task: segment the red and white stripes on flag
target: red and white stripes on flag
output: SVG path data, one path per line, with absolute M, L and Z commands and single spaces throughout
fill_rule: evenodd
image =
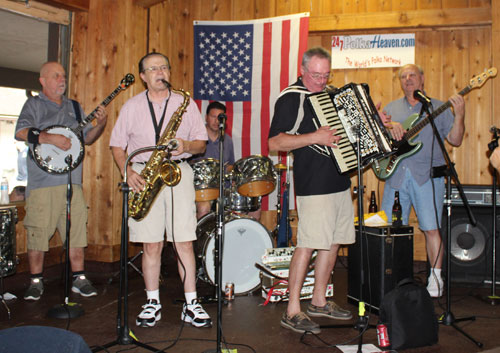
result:
M 205 115 L 206 108 L 210 102 L 216 100 L 227 106 L 227 126 L 226 131 L 233 139 L 236 160 L 258 154 L 270 157 L 275 165 L 279 161 L 278 155 L 269 155 L 267 140 L 275 102 L 280 92 L 299 77 L 302 56 L 307 48 L 309 13 L 291 15 L 247 21 L 194 21 L 194 61 L 195 79 L 193 96 L 202 114 Z M 262 210 L 275 209 L 277 190 L 263 199 Z M 290 209 L 294 207 L 292 186 L 290 201 Z

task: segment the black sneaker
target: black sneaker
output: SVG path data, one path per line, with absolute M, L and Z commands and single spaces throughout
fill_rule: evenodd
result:
M 27 300 L 31 300 L 35 301 L 39 300 L 41 296 L 43 293 L 44 289 L 42 280 L 38 278 L 34 278 L 33 280 L 32 278 L 30 285 L 24 295 L 24 299 Z
M 73 282 L 72 288 L 72 292 L 77 293 L 85 297 L 97 296 L 97 291 L 93 286 L 91 282 L 84 276 L 86 275 L 79 275 Z
M 155 299 L 148 299 L 146 304 L 142 306 L 143 309 L 139 315 L 137 316 L 136 323 L 137 326 L 146 327 L 151 327 L 155 326 L 156 322 L 161 319 L 161 304 Z
M 349 320 L 352 318 L 352 314 L 350 311 L 343 309 L 333 301 L 329 301 L 322 307 L 316 306 L 310 303 L 307 310 L 307 314 L 313 317 L 325 317 L 333 319 L 342 320 Z
M 293 318 L 288 317 L 287 313 L 285 312 L 282 317 L 280 324 L 283 327 L 291 330 L 298 333 L 304 333 L 309 332 L 315 334 L 320 334 L 321 330 L 318 324 L 311 320 L 304 312 L 300 312 L 292 317 Z
M 182 312 L 181 316 L 181 320 L 194 326 L 198 328 L 203 327 L 212 327 L 212 320 L 203 308 L 196 299 L 189 304 L 184 303 Z

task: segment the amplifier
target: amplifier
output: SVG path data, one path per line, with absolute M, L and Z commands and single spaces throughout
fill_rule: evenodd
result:
M 492 185 L 470 185 L 463 185 L 464 193 L 470 206 L 476 205 L 483 206 L 492 206 Z M 452 205 L 463 205 L 463 202 L 461 198 L 458 190 L 456 186 L 452 184 L 451 201 Z M 500 191 L 497 187 L 496 194 L 497 194 L 496 199 L 497 206 L 500 205 Z
M 350 303 L 355 304 L 361 299 L 377 313 L 384 295 L 395 287 L 397 283 L 403 279 L 413 277 L 413 227 L 405 226 L 399 228 L 388 226 L 386 227 L 365 227 L 366 239 L 364 239 L 363 255 L 361 259 L 360 248 L 360 235 L 358 230 L 356 234 L 356 242 L 349 246 L 348 257 L 348 292 L 347 296 Z

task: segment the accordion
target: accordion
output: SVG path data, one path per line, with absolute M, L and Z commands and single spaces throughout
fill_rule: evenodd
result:
M 379 159 L 384 158 L 393 153 L 392 138 L 385 128 L 368 93 L 368 85 L 350 83 L 341 88 L 323 92 L 314 93 L 307 96 L 306 100 L 312 108 L 316 127 L 327 126 L 336 129 L 341 138 L 336 148 L 319 145 L 309 146 L 318 152 L 331 157 L 337 166 L 339 173 L 349 173 L 358 167 L 357 155 L 358 137 L 359 141 L 361 160 L 361 166 L 364 167 Z

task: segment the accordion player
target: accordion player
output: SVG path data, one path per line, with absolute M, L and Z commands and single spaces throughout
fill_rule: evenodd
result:
M 350 83 L 338 89 L 310 94 L 305 100 L 311 105 L 316 127 L 327 126 L 337 129 L 337 133 L 341 138 L 336 148 L 318 145 L 309 146 L 318 152 L 331 157 L 336 165 L 339 173 L 348 173 L 358 168 L 357 154 L 358 137 L 359 139 L 361 161 L 360 165 L 364 167 L 393 153 L 393 147 L 392 138 L 385 128 L 368 93 L 368 85 Z

